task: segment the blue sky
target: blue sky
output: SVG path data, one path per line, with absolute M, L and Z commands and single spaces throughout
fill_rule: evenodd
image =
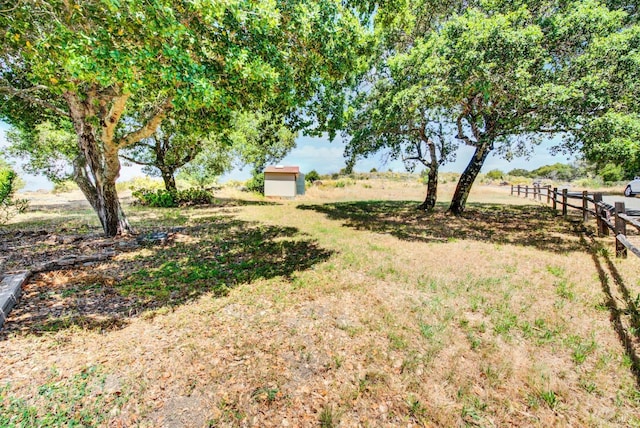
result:
M 321 174 L 337 172 L 345 166 L 343 154 L 345 144 L 338 138 L 333 142 L 329 142 L 328 138 L 321 138 L 298 136 L 296 147 L 280 163 L 284 165 L 298 165 L 303 173 L 314 169 Z M 541 166 L 558 162 L 567 163 L 575 159 L 564 155 L 553 155 L 549 153 L 549 149 L 553 143 L 549 141 L 535 148 L 534 152 L 528 159 L 518 158 L 509 162 L 491 153 L 483 166 L 483 172 L 496 168 L 506 171 L 516 168 L 531 170 Z M 404 171 L 403 163 L 399 161 L 391 162 L 384 164 L 382 156 L 374 155 L 366 159 L 359 161 L 355 167 L 355 171 L 367 172 L 374 168 L 380 171 L 391 169 L 395 171 Z M 473 148 L 461 145 L 455 162 L 444 165 L 441 170 L 447 172 L 462 172 L 473 153 Z M 52 184 L 44 177 L 20 173 L 26 183 L 25 190 L 52 189 Z M 221 178 L 221 183 L 230 179 L 243 180 L 250 177 L 250 168 L 246 167 L 242 170 L 235 170 Z M 131 166 L 122 168 L 120 180 L 124 180 L 143 175 L 139 167 Z M 6 146 L 5 132 L 9 127 L 0 121 L 0 148 Z M 19 170 L 19 162 L 12 161 L 17 165 Z

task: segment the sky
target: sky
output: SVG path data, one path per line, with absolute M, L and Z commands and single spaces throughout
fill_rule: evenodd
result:
M 337 172 L 345 166 L 345 161 L 343 156 L 344 144 L 338 136 L 334 142 L 330 142 L 328 138 L 299 136 L 296 141 L 296 147 L 279 164 L 299 166 L 303 174 L 315 169 L 319 174 L 324 174 Z M 536 147 L 534 153 L 528 158 L 517 158 L 509 161 L 490 153 L 481 172 L 486 172 L 493 169 L 499 169 L 506 172 L 516 168 L 532 170 L 544 165 L 552 164 L 558 162 L 565 163 L 572 162 L 575 158 L 564 155 L 552 155 L 548 149 L 553 145 L 553 141 L 547 141 Z M 392 170 L 397 172 L 405 170 L 403 163 L 399 161 L 384 163 L 383 157 L 379 155 L 374 155 L 366 159 L 358 161 L 354 168 L 355 172 L 369 172 L 373 167 L 379 171 Z M 20 162 L 14 159 L 8 159 L 16 168 L 26 183 L 24 191 L 33 191 L 41 189 L 50 190 L 54 186 L 44 177 L 27 174 L 20 170 Z M 456 161 L 440 167 L 442 172 L 462 172 L 473 153 L 473 148 L 466 146 L 461 146 L 457 154 Z M 250 177 L 251 167 L 246 167 L 241 170 L 237 169 L 221 177 L 220 182 L 231 180 L 245 180 Z M 123 166 L 119 181 L 125 181 L 137 176 L 143 176 L 140 166 Z M 0 122 L 0 149 L 6 146 L 5 132 L 8 128 L 7 124 Z

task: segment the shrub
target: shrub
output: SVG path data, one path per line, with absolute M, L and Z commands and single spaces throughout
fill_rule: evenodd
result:
M 556 163 L 552 165 L 545 165 L 530 172 L 530 177 L 537 178 L 543 178 L 555 180 L 571 181 L 579 177 L 581 172 L 580 169 L 574 166 L 560 163 Z
M 530 172 L 528 170 L 520 168 L 510 170 L 507 175 L 517 177 L 528 177 L 530 176 Z
M 608 183 L 622 181 L 625 177 L 625 171 L 621 165 L 607 164 L 601 170 L 598 175 L 602 178 L 605 183 Z
M 335 188 L 343 188 L 348 186 L 352 186 L 356 184 L 357 183 L 353 180 L 349 179 L 344 179 L 346 180 L 339 180 L 332 183 Z
M 14 215 L 25 211 L 28 206 L 28 201 L 24 199 L 16 200 L 14 196 L 16 190 L 18 178 L 17 174 L 9 168 L 0 169 L 0 224 L 4 224 Z
M 140 189 L 133 192 L 132 196 L 137 199 L 136 203 L 143 206 L 165 208 L 183 206 L 211 204 L 215 200 L 213 194 L 207 190 L 196 188 L 190 188 L 185 190 L 169 191 L 162 189 L 153 190 L 151 189 Z
M 313 170 L 311 171 L 305 175 L 305 180 L 311 183 L 313 183 L 318 180 L 320 179 L 320 175 L 318 174 L 316 170 Z
M 250 179 L 246 182 L 246 186 L 249 191 L 254 192 L 261 194 L 264 194 L 264 173 L 257 173 Z
M 500 180 L 505 176 L 504 172 L 498 169 L 494 169 L 489 171 L 486 173 L 486 178 L 492 180 Z
M 581 188 L 592 188 L 590 189 L 602 187 L 604 183 L 603 184 L 602 178 L 598 177 L 594 177 L 596 178 L 584 178 L 576 180 L 573 183 L 576 187 Z

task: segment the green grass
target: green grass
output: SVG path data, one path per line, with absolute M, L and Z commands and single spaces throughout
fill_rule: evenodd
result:
M 13 397 L 10 392 L 10 384 L 0 388 L 0 426 L 6 427 L 17 426 L 28 427 L 32 426 L 45 427 L 55 427 L 62 426 L 75 427 L 100 425 L 107 417 L 106 413 L 115 406 L 119 408 L 126 400 L 126 396 L 105 394 L 102 389 L 104 385 L 105 376 L 99 366 L 91 366 L 68 379 L 52 380 L 38 387 L 36 395 L 30 400 Z M 60 377 L 54 370 L 50 377 L 56 379 Z

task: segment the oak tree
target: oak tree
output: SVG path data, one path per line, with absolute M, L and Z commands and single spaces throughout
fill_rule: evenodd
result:
M 72 125 L 77 138 L 77 156 L 74 160 L 74 179 L 99 217 L 105 234 L 111 236 L 132 230 L 118 200 L 115 184 L 120 172 L 119 151 L 152 136 L 169 111 L 211 111 L 215 117 L 223 117 L 233 111 L 259 107 L 267 100 L 305 107 L 326 81 L 339 82 L 349 71 L 361 29 L 352 14 L 335 0 L 256 2 L 195 0 L 158 0 L 151 2 L 136 0 L 18 0 L 13 6 L 0 11 L 0 97 L 0 117 L 20 127 L 23 113 L 35 108 L 57 118 L 66 118 Z

